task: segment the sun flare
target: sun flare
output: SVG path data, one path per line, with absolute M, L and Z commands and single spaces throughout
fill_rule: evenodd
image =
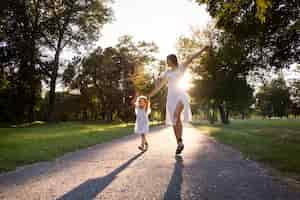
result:
M 179 82 L 178 83 L 178 87 L 182 89 L 187 91 L 188 90 L 192 88 L 193 87 L 192 80 L 192 74 L 190 72 L 186 72 Z

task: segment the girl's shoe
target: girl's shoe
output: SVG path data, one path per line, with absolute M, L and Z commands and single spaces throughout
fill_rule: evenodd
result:
M 148 143 L 146 141 L 144 151 L 147 151 L 148 149 Z
M 138 146 L 138 148 L 140 151 L 144 151 L 144 148 L 142 146 Z
M 182 152 L 184 148 L 184 144 L 180 143 L 181 144 L 178 144 L 176 151 L 176 155 L 181 154 L 181 152 Z

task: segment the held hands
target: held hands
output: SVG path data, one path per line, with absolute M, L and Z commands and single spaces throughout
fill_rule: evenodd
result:
M 202 50 L 202 52 L 207 51 L 210 49 L 210 46 L 205 46 Z
M 137 99 L 140 94 L 138 93 L 140 92 L 134 92 L 136 93 L 132 96 L 128 96 L 131 98 L 132 98 L 131 103 L 134 107 L 136 103 L 136 101 Z
M 134 106 L 135 105 L 137 98 L 141 95 L 147 97 L 148 102 L 150 103 L 150 97 L 152 96 L 151 92 L 150 94 L 143 94 L 145 95 L 138 93 L 140 92 L 136 92 L 134 96 L 130 96 L 128 97 L 132 98 L 131 102 Z

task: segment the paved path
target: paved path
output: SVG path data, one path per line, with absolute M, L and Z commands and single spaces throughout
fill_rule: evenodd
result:
M 40 163 L 20 169 L 15 172 L 0 175 L 0 199 L 16 199 L 33 200 L 38 199 L 79 200 L 102 199 L 106 200 L 123 199 L 137 200 L 144 199 L 168 199 L 173 200 L 182 199 L 209 200 L 296 200 L 300 200 L 300 193 L 289 189 L 286 184 L 272 177 L 255 162 L 243 159 L 240 153 L 203 135 L 193 127 L 184 128 L 184 139 L 186 146 L 184 153 L 181 157 L 174 157 L 176 144 L 170 128 L 157 128 L 149 134 L 150 148 L 148 152 L 142 154 L 137 151 L 139 139 L 135 134 L 106 144 L 97 145 L 87 149 L 68 154 L 52 162 Z

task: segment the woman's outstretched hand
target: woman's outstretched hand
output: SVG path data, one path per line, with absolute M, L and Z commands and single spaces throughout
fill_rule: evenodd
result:
M 187 59 L 184 63 L 183 61 L 183 65 L 186 69 L 190 63 L 196 58 L 200 56 L 204 51 L 208 51 L 210 47 L 211 46 L 206 46 L 204 47 L 200 50 L 188 58 Z

